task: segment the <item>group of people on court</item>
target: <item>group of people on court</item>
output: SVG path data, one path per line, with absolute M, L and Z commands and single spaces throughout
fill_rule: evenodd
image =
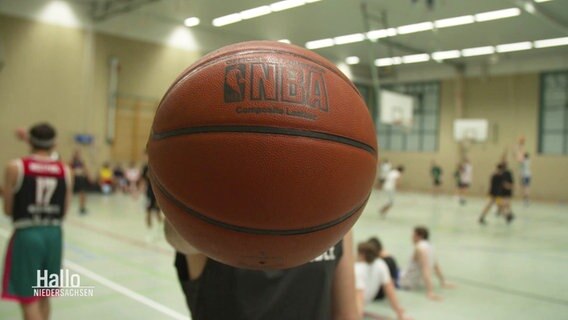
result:
M 511 204 L 515 182 L 511 171 L 506 160 L 507 156 L 506 151 L 490 178 L 489 201 L 482 211 L 479 222 L 482 226 L 487 223 L 485 218 L 493 206 L 497 206 L 497 215 L 504 217 L 507 223 L 511 223 L 515 217 L 512 211 Z M 393 206 L 396 191 L 400 179 L 404 171 L 404 166 L 400 165 L 394 168 L 388 159 L 384 159 L 380 164 L 379 171 L 379 186 L 382 195 L 386 200 L 385 204 L 379 210 L 381 217 L 385 217 L 387 213 Z M 454 174 L 459 202 L 462 206 L 466 204 L 466 194 L 473 180 L 473 166 L 467 157 L 458 163 Z M 529 205 L 529 194 L 531 179 L 531 167 L 530 156 L 528 152 L 523 151 L 522 145 L 520 145 L 517 152 L 517 160 L 519 164 L 519 176 L 522 195 L 525 206 Z M 432 183 L 432 192 L 435 197 L 439 194 L 443 183 L 443 169 L 436 161 L 432 161 L 430 169 L 430 175 Z
M 433 278 L 435 274 L 443 288 L 453 287 L 444 277 L 431 242 L 429 230 L 421 226 L 414 228 L 412 235 L 414 250 L 407 267 L 399 271 L 395 259 L 382 245 L 377 237 L 358 244 L 355 255 L 351 232 L 319 257 L 299 267 L 283 270 L 255 271 L 228 266 L 207 257 L 184 240 L 166 220 L 165 227 L 166 239 L 176 249 L 175 266 L 180 284 L 194 320 L 244 319 L 360 319 L 366 304 L 386 296 L 399 319 L 408 319 L 397 298 L 395 288 L 411 290 L 423 287 L 428 298 L 435 300 L 442 299 L 434 290 Z M 31 127 L 27 141 L 31 148 L 31 155 L 10 162 L 6 167 L 4 189 L 4 212 L 12 218 L 14 230 L 6 252 L 2 298 L 20 302 L 25 320 L 49 320 L 50 308 L 48 297 L 34 297 L 32 288 L 37 284 L 36 270 L 46 269 L 51 273 L 59 273 L 62 261 L 63 241 L 61 225 L 68 207 L 74 185 L 72 177 L 75 172 L 75 183 L 84 183 L 88 173 L 77 152 L 69 165 L 53 157 L 56 135 L 55 129 L 46 122 Z M 513 216 L 504 194 L 512 195 L 513 177 L 503 161 L 492 176 L 491 204 L 498 203 L 501 214 L 509 220 Z M 381 167 L 383 189 L 394 193 L 398 182 L 404 170 L 403 166 L 388 169 Z M 431 171 L 435 182 L 441 178 L 441 167 Z M 153 207 L 159 211 L 151 188 L 147 188 L 149 198 L 153 199 Z M 148 166 L 141 173 L 147 183 Z M 83 200 L 80 200 L 80 208 L 85 209 Z M 528 153 L 523 158 L 528 162 Z
M 163 220 L 155 197 L 150 185 L 148 177 L 148 167 L 147 163 L 143 165 L 141 171 L 138 167 L 135 162 L 131 162 L 126 170 L 118 162 L 112 169 L 109 162 L 105 162 L 99 171 L 99 176 L 96 182 L 100 188 L 100 192 L 104 194 L 109 194 L 113 192 L 123 192 L 137 197 L 141 191 L 145 190 L 146 198 L 146 223 L 148 228 L 152 228 L 154 217 L 160 222 Z M 80 214 L 87 214 L 86 201 L 86 193 L 92 190 L 93 181 L 79 150 L 76 149 L 69 164 L 74 177 L 74 192 L 79 196 L 79 210 Z
M 133 195 L 137 195 L 141 189 L 140 184 L 143 178 L 141 174 L 141 169 L 137 166 L 135 162 L 130 162 L 129 166 L 125 169 L 123 167 L 119 162 L 113 168 L 109 162 L 104 162 L 100 169 L 99 169 L 97 178 L 95 181 L 99 188 L 99 191 L 106 195 L 115 192 L 129 193 Z M 89 183 L 92 183 L 93 180 L 89 178 Z M 85 167 L 83 162 L 81 166 Z
M 360 316 L 364 314 L 364 306 L 369 303 L 387 298 L 398 320 L 409 319 L 398 300 L 395 289 L 412 290 L 424 288 L 429 299 L 436 300 L 441 300 L 441 296 L 435 293 L 433 282 L 433 273 L 437 276 L 442 288 L 454 288 L 453 284 L 447 282 L 436 257 L 433 245 L 429 242 L 429 230 L 423 226 L 418 226 L 413 229 L 412 238 L 414 250 L 407 267 L 400 271 L 393 255 L 387 251 L 377 237 L 373 237 L 364 242 L 360 242 L 357 247 L 357 254 L 355 266 L 355 280 L 357 292 L 357 305 Z

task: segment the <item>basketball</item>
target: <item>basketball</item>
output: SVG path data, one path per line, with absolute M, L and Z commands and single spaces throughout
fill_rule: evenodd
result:
M 303 264 L 317 257 L 341 240 L 358 219 L 368 200 L 374 180 L 378 154 L 375 129 L 366 104 L 351 81 L 328 60 L 306 49 L 278 42 L 255 41 L 230 45 L 206 55 L 184 71 L 168 89 L 156 111 L 148 144 L 150 180 L 160 206 L 175 229 L 190 243 L 207 256 L 226 264 L 249 269 L 283 269 Z

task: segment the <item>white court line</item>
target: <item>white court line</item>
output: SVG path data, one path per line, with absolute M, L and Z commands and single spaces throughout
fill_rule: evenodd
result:
M 182 320 L 191 320 L 191 317 L 184 315 L 142 295 L 112 281 L 82 266 L 67 259 L 64 259 L 64 264 L 73 270 L 111 289 L 128 297 L 149 307 L 169 316 L 173 319 Z M 0 227 L 0 235 L 6 239 L 9 239 L 9 233 L 4 229 Z

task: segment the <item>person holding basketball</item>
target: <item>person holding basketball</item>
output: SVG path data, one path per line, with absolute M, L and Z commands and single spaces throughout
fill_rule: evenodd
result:
M 201 253 L 179 235 L 166 218 L 165 225 L 166 240 L 176 249 L 175 265 L 179 281 L 193 320 L 222 320 L 227 319 L 238 320 L 259 319 L 282 320 L 296 319 L 327 320 L 333 319 L 350 320 L 360 319 L 357 313 L 352 250 L 352 236 L 350 232 L 338 243 L 315 259 L 301 266 L 282 270 L 259 271 L 232 267 L 213 260 Z
M 201 252 L 177 245 L 176 267 L 193 319 L 199 320 L 236 319 L 268 319 L 272 320 L 307 319 L 313 320 L 358 319 L 355 296 L 351 229 L 364 209 L 375 181 L 378 155 L 377 136 L 367 105 L 354 84 L 331 62 L 306 49 L 276 42 L 252 41 L 227 46 L 204 56 L 181 74 L 167 91 L 157 109 L 147 146 L 152 187 L 165 216 L 179 234 Z
M 24 320 L 49 320 L 50 306 L 48 298 L 34 295 L 34 286 L 39 286 L 38 271 L 48 272 L 49 276 L 60 273 L 62 260 L 63 238 L 61 225 L 69 204 L 73 188 L 72 177 L 69 167 L 61 161 L 53 160 L 50 156 L 54 150 L 55 145 L 56 131 L 50 124 L 42 123 L 34 126 L 30 129 L 27 141 L 31 145 L 32 152 L 30 156 L 11 161 L 6 167 L 4 189 L 4 213 L 12 218 L 14 231 L 9 243 L 6 256 L 2 292 L 2 298 L 19 302 L 22 307 Z

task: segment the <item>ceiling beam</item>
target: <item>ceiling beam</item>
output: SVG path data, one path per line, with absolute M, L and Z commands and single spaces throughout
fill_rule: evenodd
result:
M 361 5 L 361 9 L 365 26 L 366 32 L 371 31 L 370 21 L 374 21 L 378 23 L 381 27 L 386 29 L 390 28 L 388 21 L 387 11 L 383 11 L 380 15 L 369 13 L 367 6 L 367 1 L 362 0 Z M 409 53 L 409 54 L 430 53 L 428 50 L 426 50 L 408 45 L 402 43 L 391 39 L 387 37 L 388 38 L 381 38 L 378 42 L 385 44 L 388 49 L 397 49 Z M 459 71 L 465 68 L 465 64 L 462 62 L 458 62 L 450 60 L 443 60 L 440 62 L 446 64 L 455 68 Z M 374 64 L 374 61 L 370 62 Z
M 524 11 L 550 24 L 554 27 L 560 31 L 564 33 L 568 33 L 568 22 L 556 16 L 549 11 L 545 9 L 543 5 L 536 3 L 532 0 L 513 0 L 512 3 L 519 8 Z

